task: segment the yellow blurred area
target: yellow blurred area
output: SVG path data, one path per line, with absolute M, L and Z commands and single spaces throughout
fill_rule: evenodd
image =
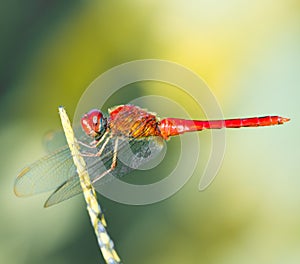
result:
M 69 3 L 57 1 L 33 1 L 21 7 L 21 0 L 15 0 L 9 3 L 2 3 L 3 31 L 0 47 L 1 69 L 0 81 L 1 95 L 1 113 L 0 142 L 2 149 L 1 159 L 0 226 L 0 263 L 103 263 L 81 196 L 48 209 L 41 208 L 47 195 L 23 199 L 15 198 L 13 191 L 13 181 L 22 168 L 45 154 L 42 145 L 43 136 L 50 130 L 60 128 L 57 110 L 58 105 L 64 105 L 71 118 L 82 94 L 91 82 L 102 73 L 119 64 L 140 59 L 159 59 L 172 61 L 190 69 L 205 80 L 221 106 L 224 116 L 228 118 L 265 115 L 283 115 L 291 118 L 291 122 L 280 127 L 230 130 L 226 131 L 226 151 L 222 166 L 212 185 L 202 193 L 197 189 L 210 152 L 210 134 L 206 132 L 199 133 L 201 145 L 200 158 L 193 176 L 179 192 L 167 200 L 147 206 L 130 206 L 116 203 L 100 196 L 99 198 L 108 222 L 108 228 L 123 263 L 299 263 L 300 259 L 299 167 L 299 102 L 300 36 L 299 32 L 300 6 L 297 1 L 236 1 L 121 1 L 73 1 Z M 155 82 L 150 85 L 138 86 L 115 95 L 111 103 L 120 104 L 152 93 L 167 97 L 185 108 L 193 118 L 203 118 L 203 113 L 193 100 L 179 91 Z M 148 109 L 160 115 L 159 109 Z

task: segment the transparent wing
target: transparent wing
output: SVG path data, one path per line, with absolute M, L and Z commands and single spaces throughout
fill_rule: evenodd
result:
M 30 165 L 26 167 L 20 172 L 15 181 L 14 190 L 17 196 L 28 196 L 36 194 L 53 190 L 60 186 L 69 179 L 73 177 L 77 176 L 76 169 L 69 149 L 66 144 L 66 140 L 64 135 L 62 131 L 57 131 L 53 132 L 49 132 L 46 136 L 44 141 L 44 145 L 48 151 L 53 151 L 49 154 Z M 87 141 L 85 137 L 81 136 L 81 139 Z M 56 147 L 56 151 L 52 150 Z
M 56 204 L 72 197 L 82 191 L 80 185 L 79 179 L 68 146 L 63 148 L 41 159 L 24 169 L 17 178 L 15 184 L 15 193 L 19 196 L 27 196 L 56 189 L 48 199 L 45 204 L 46 207 Z M 118 159 L 116 168 L 111 173 L 97 181 L 94 185 L 98 186 L 110 181 L 116 177 L 121 177 L 127 174 L 131 171 L 150 162 L 163 148 L 162 139 L 158 138 L 145 139 L 141 140 L 123 138 L 119 138 L 119 142 L 117 152 Z M 101 156 L 86 157 L 85 159 L 91 180 L 107 171 L 111 166 L 114 150 L 113 146 L 116 139 L 112 138 L 105 147 Z M 82 153 L 96 154 L 102 146 L 101 144 L 98 148 L 92 149 L 83 147 Z
M 61 148 L 67 145 L 67 143 L 65 135 L 63 131 L 64 130 L 52 130 L 48 132 L 47 132 L 44 137 L 43 140 L 43 145 L 45 149 L 48 153 L 52 153 Z M 77 127 L 73 127 L 74 132 L 77 138 L 79 138 L 84 141 L 86 141 L 89 139 L 83 133 L 81 127 L 75 126 Z
M 76 175 L 76 169 L 73 163 L 72 157 L 68 147 L 66 146 L 55 152 L 46 156 L 27 167 L 22 170 L 15 181 L 14 190 L 17 196 L 28 196 L 52 190 L 56 188 L 69 178 Z
M 82 191 L 80 184 L 79 179 L 77 175 L 74 175 L 76 176 L 71 178 L 65 182 L 58 188 L 53 192 L 47 200 L 44 205 L 44 207 L 49 207 L 53 205 L 61 202 L 71 198 L 76 195 L 81 193 Z
M 112 180 L 116 177 L 121 177 L 142 166 L 153 160 L 161 151 L 163 147 L 163 141 L 159 138 L 153 138 L 150 140 L 137 140 L 119 139 L 120 143 L 118 149 L 118 158 L 117 165 L 110 175 L 105 176 L 93 184 L 95 187 L 100 186 Z M 91 180 L 100 175 L 110 168 L 112 162 L 114 139 L 107 144 L 107 145 L 103 152 L 101 157 L 90 157 L 85 159 L 86 161 L 88 170 Z M 45 203 L 45 207 L 48 207 L 68 199 L 82 192 L 78 176 L 76 175 L 65 182 L 54 191 Z

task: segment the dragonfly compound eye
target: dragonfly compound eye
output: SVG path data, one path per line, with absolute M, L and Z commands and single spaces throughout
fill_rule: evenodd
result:
M 93 109 L 84 115 L 81 119 L 81 124 L 83 129 L 86 134 L 94 138 L 97 138 L 102 135 L 103 131 L 105 131 L 106 127 L 106 120 L 103 116 L 101 112 L 97 109 Z

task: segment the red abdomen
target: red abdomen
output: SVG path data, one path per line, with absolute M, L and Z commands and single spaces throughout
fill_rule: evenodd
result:
M 209 121 L 193 120 L 189 120 L 173 118 L 167 118 L 160 121 L 159 127 L 162 137 L 166 139 L 171 136 L 173 136 L 185 133 L 185 132 L 200 131 L 204 129 L 210 129 L 233 128 L 248 127 L 269 126 L 282 124 L 290 120 L 289 118 L 285 118 L 278 116 L 267 116 L 263 117 L 243 118 L 221 120 L 213 120 Z

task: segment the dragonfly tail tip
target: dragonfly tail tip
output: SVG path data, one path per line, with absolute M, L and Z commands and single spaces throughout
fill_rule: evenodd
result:
M 281 117 L 279 121 L 281 125 L 282 124 L 286 122 L 289 122 L 290 120 L 290 118 Z

